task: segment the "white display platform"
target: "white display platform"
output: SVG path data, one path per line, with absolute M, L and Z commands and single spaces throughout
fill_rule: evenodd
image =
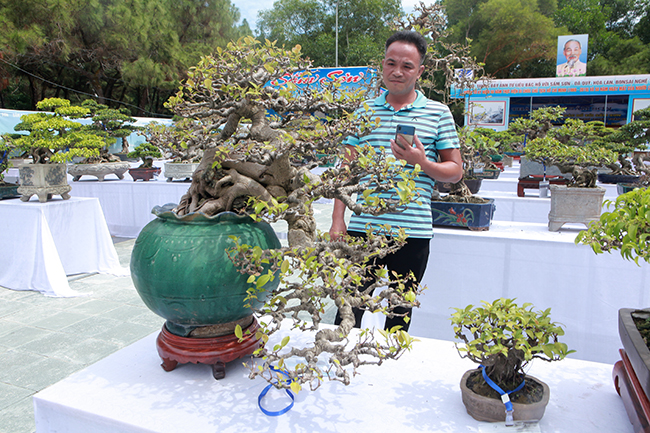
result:
M 170 203 L 178 203 L 192 183 L 179 181 L 169 182 L 159 180 L 143 181 L 134 181 L 126 178 L 122 180 L 106 180 L 102 182 L 82 179 L 76 182 L 70 182 L 72 189 L 70 194 L 79 197 L 98 197 L 104 212 L 109 231 L 113 236 L 131 238 L 136 238 L 144 226 L 156 217 L 151 212 L 155 206 L 160 206 Z
M 77 296 L 78 293 L 70 289 L 66 275 L 86 273 L 106 273 L 123 276 L 129 274 L 128 269 L 121 267 L 118 257 L 105 221 L 98 199 L 75 197 L 65 200 L 56 196 L 45 203 L 40 203 L 35 196 L 29 202 L 23 202 L 18 199 L 6 199 L 0 201 L 0 220 L 5 225 L 0 232 L 0 264 L 0 286 L 15 290 L 37 290 L 48 296 Z
M 463 308 L 469 304 L 478 305 L 484 300 L 489 302 L 501 297 L 516 298 L 519 303 L 531 302 L 539 310 L 551 308 L 551 320 L 564 324 L 566 334 L 561 340 L 577 351 L 576 358 L 613 364 L 619 358 L 618 350 L 621 346 L 618 334 L 618 309 L 650 306 L 650 292 L 648 288 L 650 267 L 637 265 L 621 258 L 619 253 L 596 255 L 589 246 L 575 245 L 574 240 L 583 225 L 570 225 L 559 232 L 549 232 L 546 224 L 493 221 L 489 231 L 475 232 L 464 229 L 438 228 L 434 230 L 428 267 L 422 282 L 429 287 L 420 298 L 421 307 L 414 310 L 410 333 L 417 336 L 453 340 L 453 334 L 449 319 L 453 308 Z
M 227 366 L 225 379 L 214 381 L 209 365 L 184 364 L 169 373 L 162 370 L 155 347 L 155 333 L 36 394 L 34 400 L 36 433 L 126 433 L 159 432 L 163 433 L 326 432 L 478 432 L 482 424 L 467 415 L 460 393 L 459 382 L 463 372 L 476 367 L 472 362 L 460 358 L 453 344 L 447 341 L 422 339 L 398 361 L 388 361 L 379 367 L 364 366 L 348 387 L 336 382 L 327 382 L 315 391 L 304 390 L 297 395 L 294 407 L 285 414 L 277 417 L 266 416 L 257 406 L 258 396 L 267 384 L 261 379 L 250 380 L 241 362 L 235 361 Z M 567 359 L 557 363 L 535 362 L 529 373 L 549 384 L 551 392 L 550 401 L 539 427 L 543 433 L 573 433 L 586 432 L 629 433 L 631 429 L 622 401 L 615 391 L 611 379 L 612 365 Z M 278 411 L 291 402 L 283 391 L 271 390 L 262 403 L 267 410 Z M 300 337 L 292 333 L 293 340 Z

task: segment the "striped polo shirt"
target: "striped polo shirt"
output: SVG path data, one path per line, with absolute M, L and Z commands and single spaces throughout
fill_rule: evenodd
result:
M 389 140 L 395 137 L 396 125 L 401 124 L 415 127 L 415 133 L 424 146 L 427 158 L 434 161 L 438 159 L 438 149 L 459 148 L 459 143 L 454 121 L 450 111 L 446 105 L 427 98 L 418 90 L 417 97 L 412 104 L 397 111 L 386 101 L 387 92 L 367 104 L 373 111 L 372 118 L 380 117 L 380 126 L 364 137 L 348 136 L 344 144 L 355 146 L 371 145 L 377 151 L 383 148 L 387 156 L 392 156 Z M 399 227 L 405 229 L 408 237 L 419 238 L 431 238 L 433 234 L 431 208 L 431 199 L 435 181 L 421 171 L 415 180 L 417 188 L 421 189 L 416 200 L 405 206 L 398 212 L 374 216 L 368 214 L 352 215 L 348 229 L 352 231 L 365 232 L 367 223 L 377 230 L 380 225 L 388 224 L 394 229 Z M 381 193 L 380 198 L 391 198 L 391 193 Z M 413 166 L 407 165 L 406 170 L 413 170 Z

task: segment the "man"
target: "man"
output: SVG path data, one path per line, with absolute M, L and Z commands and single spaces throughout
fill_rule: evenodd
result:
M 404 212 L 384 215 L 377 217 L 365 214 L 351 216 L 349 229 L 345 222 L 345 204 L 335 199 L 330 235 L 333 240 L 346 233 L 363 238 L 367 223 L 376 229 L 381 224 L 404 228 L 408 236 L 406 245 L 397 252 L 375 262 L 377 266 L 385 265 L 388 270 L 406 276 L 412 271 L 419 285 L 425 271 L 429 254 L 429 242 L 433 235 L 430 202 L 435 181 L 448 182 L 457 182 L 462 178 L 463 166 L 455 125 L 448 107 L 440 103 L 430 100 L 414 88 L 424 69 L 423 63 L 427 48 L 426 40 L 418 32 L 396 32 L 386 42 L 385 58 L 382 62 L 383 80 L 388 91 L 368 103 L 374 111 L 373 115 L 381 119 L 381 125 L 363 138 L 352 136 L 346 139 L 349 161 L 357 156 L 356 147 L 368 144 L 377 149 L 384 148 L 387 154 L 406 161 L 408 171 L 418 164 L 423 171 L 416 180 L 416 186 L 423 189 L 416 202 L 410 203 Z M 394 141 L 396 124 L 414 126 L 416 130 L 412 147 L 403 137 L 399 137 L 402 147 Z M 405 332 L 410 325 L 402 317 L 386 318 L 385 330 L 400 324 Z M 360 327 L 363 310 L 355 310 L 355 327 Z M 395 313 L 411 315 L 410 309 L 396 308 Z M 336 325 L 342 320 L 337 313 Z
M 573 38 L 565 43 L 563 52 L 567 61 L 564 63 L 557 66 L 557 77 L 574 76 L 586 76 L 586 64 L 580 61 L 581 49 L 581 43 Z

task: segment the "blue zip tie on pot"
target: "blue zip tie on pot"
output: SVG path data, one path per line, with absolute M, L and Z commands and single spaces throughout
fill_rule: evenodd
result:
M 262 398 L 266 395 L 273 385 L 273 382 L 264 388 L 260 394 L 258 398 L 258 405 L 261 411 L 268 416 L 279 416 L 289 411 L 294 405 L 295 399 L 293 394 L 290 390 L 286 389 L 285 390 L 288 395 L 291 399 L 291 403 L 283 409 L 278 411 L 269 411 L 262 407 Z M 288 378 L 283 381 L 286 382 L 290 382 L 292 381 L 288 373 L 284 370 L 278 369 L 273 366 L 269 366 L 271 370 L 282 374 Z
M 506 392 L 500 388 L 497 384 L 488 377 L 484 366 L 481 365 L 482 375 L 487 384 L 495 390 L 501 395 L 501 399 L 505 406 L 506 415 L 505 426 L 514 426 L 514 419 L 513 414 L 514 410 L 512 402 L 510 401 L 509 394 L 516 392 L 520 390 L 524 387 L 525 383 L 525 378 L 522 382 L 517 388 L 511 391 Z

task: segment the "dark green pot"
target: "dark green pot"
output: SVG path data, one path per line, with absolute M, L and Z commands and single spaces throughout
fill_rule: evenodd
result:
M 155 313 L 168 320 L 167 327 L 171 332 L 182 334 L 189 328 L 216 325 L 237 321 L 251 315 L 253 311 L 245 306 L 246 290 L 251 286 L 247 282 L 249 275 L 238 272 L 225 251 L 235 245 L 229 236 L 239 237 L 241 243 L 268 249 L 280 248 L 281 244 L 270 225 L 263 222 L 255 222 L 249 217 L 228 212 L 212 217 L 197 213 L 179 217 L 171 211 L 172 205 L 154 208 L 153 213 L 158 217 L 143 228 L 135 242 L 130 263 L 131 275 L 136 289 L 146 305 Z M 276 278 L 264 287 L 268 292 L 277 288 L 280 280 Z M 258 295 L 258 301 L 251 304 L 254 308 L 260 306 L 264 298 Z

